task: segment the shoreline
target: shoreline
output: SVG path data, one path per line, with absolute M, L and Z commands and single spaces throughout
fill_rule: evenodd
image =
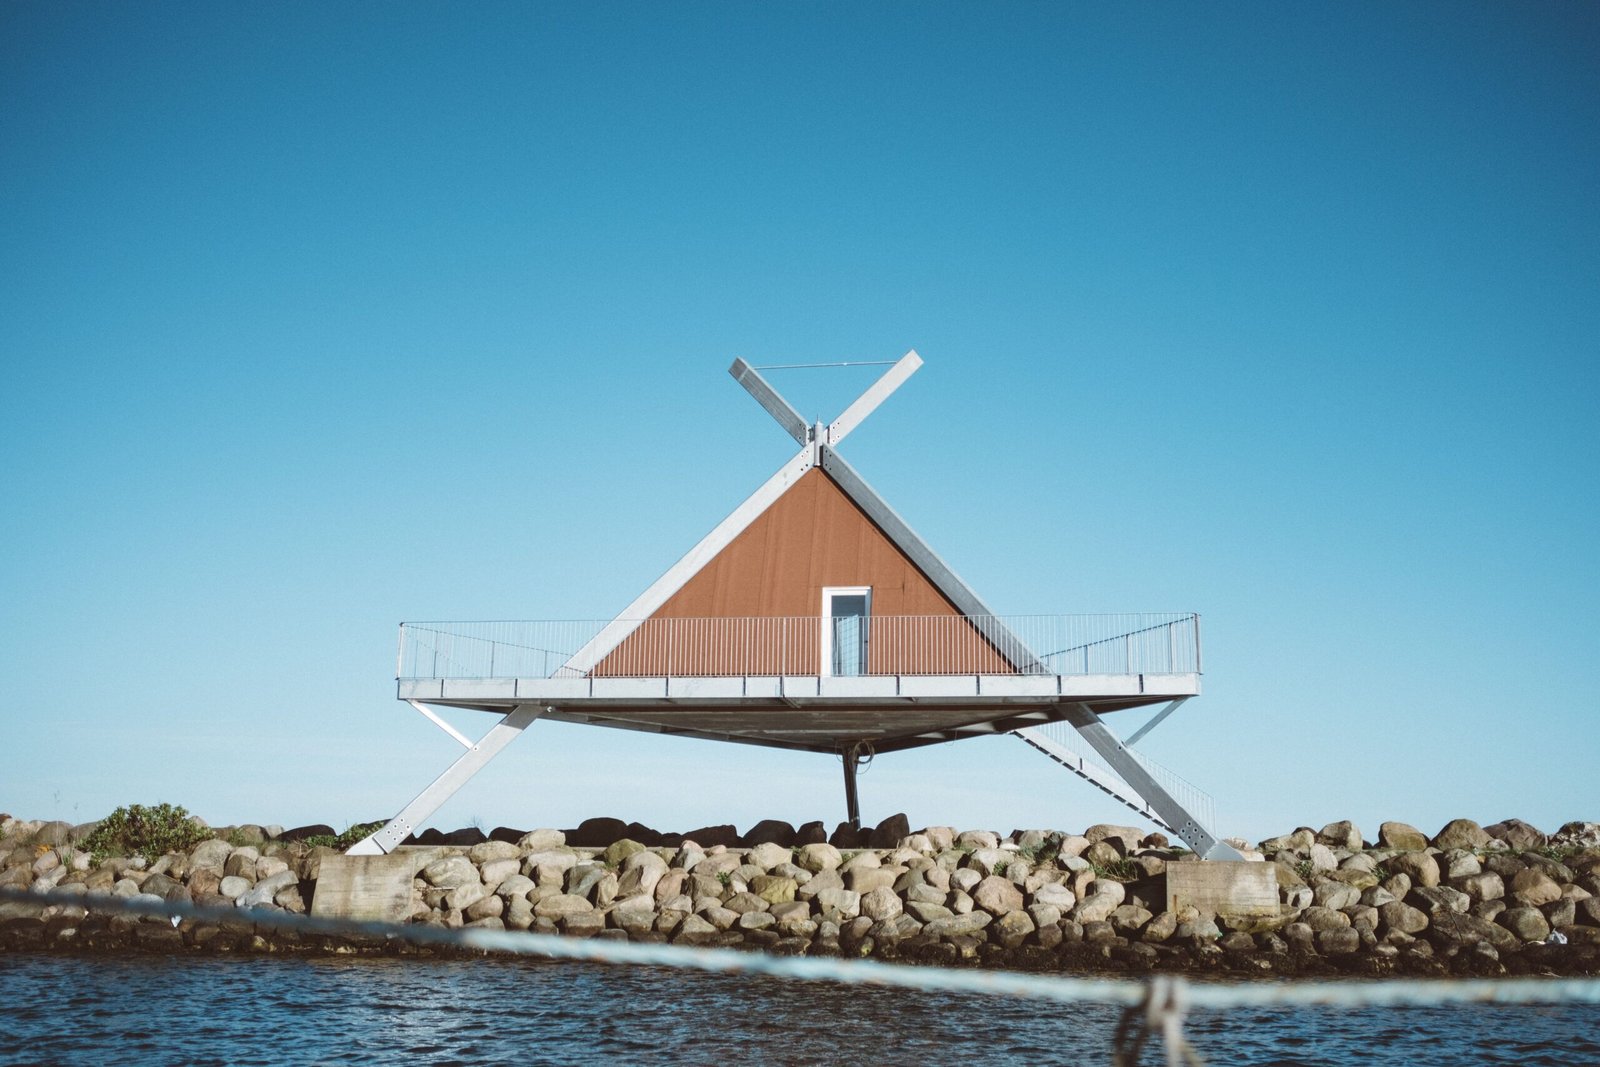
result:
M 700 840 L 610 820 L 591 820 L 571 831 L 460 831 L 396 850 L 412 873 L 410 901 L 399 902 L 405 922 L 449 929 L 527 930 L 564 936 L 734 948 L 773 953 L 1071 973 L 1190 974 L 1229 977 L 1600 975 L 1600 823 L 1574 822 L 1549 835 L 1515 819 L 1484 827 L 1456 819 L 1430 837 L 1403 823 L 1385 822 L 1372 843 L 1346 821 L 1266 839 L 1246 854 L 1272 868 L 1279 894 L 1275 908 L 1201 910 L 1166 895 L 1168 865 L 1198 862 L 1159 834 L 1103 823 L 1076 834 L 1037 830 L 999 833 L 930 827 L 913 833 L 897 815 L 843 847 L 819 839 L 820 824 L 759 823 L 740 845 L 733 827 L 705 827 Z M 322 862 L 341 853 L 315 840 L 326 827 L 190 829 L 195 843 L 150 855 L 97 855 L 83 848 L 95 827 L 0 818 L 0 887 L 24 896 L 0 901 L 0 953 L 460 957 L 482 952 L 391 940 L 259 928 L 250 918 L 172 921 L 94 911 L 103 896 L 216 908 L 260 908 L 284 919 L 313 911 Z

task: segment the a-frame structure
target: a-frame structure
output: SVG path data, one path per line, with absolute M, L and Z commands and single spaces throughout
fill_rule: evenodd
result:
M 350 851 L 362 855 L 391 851 L 483 765 L 538 718 L 837 754 L 844 758 L 847 817 L 859 826 L 855 771 L 867 755 L 1011 731 L 1189 843 L 1204 858 L 1235 858 L 1151 765 L 1110 732 L 1102 714 L 1165 703 L 1160 719 L 1199 690 L 1199 619 L 1192 614 L 1002 618 L 995 614 L 840 455 L 838 445 L 923 363 L 913 350 L 898 360 L 833 422 L 809 424 L 753 367 L 738 359 L 729 371 L 794 440 L 800 448 L 761 486 L 616 617 L 605 623 L 415 623 L 402 625 L 398 695 L 456 737 L 468 750 L 394 819 Z M 428 705 L 481 709 L 503 717 L 474 744 L 439 718 Z M 1065 725 L 1111 768 L 1099 766 L 1064 743 Z

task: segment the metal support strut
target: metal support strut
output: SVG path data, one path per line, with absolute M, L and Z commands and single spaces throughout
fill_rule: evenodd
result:
M 844 778 L 848 823 L 853 830 L 860 830 L 860 818 L 857 788 L 857 773 L 859 768 L 870 762 L 872 750 L 869 743 L 861 741 L 851 743 L 842 755 L 844 770 Z
M 545 711 L 538 705 L 518 705 L 474 744 L 384 826 L 350 848 L 346 855 L 374 855 L 390 853 L 481 769 Z
M 1203 859 L 1238 860 L 1244 858 L 1235 848 L 1219 840 L 1154 778 L 1088 706 L 1082 703 L 1061 705 L 1067 720 L 1109 766 L 1169 826 Z

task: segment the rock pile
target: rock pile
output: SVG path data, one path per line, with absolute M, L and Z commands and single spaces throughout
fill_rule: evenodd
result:
M 1160 834 L 1101 824 L 1077 834 L 1030 830 L 1009 835 L 933 826 L 872 848 L 842 848 L 824 841 L 707 845 L 691 838 L 651 846 L 627 836 L 601 845 L 575 845 L 564 830 L 536 830 L 508 840 L 408 848 L 415 865 L 411 922 L 681 944 L 752 948 L 787 954 L 842 955 L 1049 969 L 1222 970 L 1246 973 L 1600 973 L 1600 824 L 1571 822 L 1551 837 L 1516 819 L 1486 827 L 1455 819 L 1430 838 L 1405 823 L 1384 823 L 1371 844 L 1348 821 L 1271 838 L 1246 854 L 1274 866 L 1281 902 L 1276 916 L 1233 917 L 1166 905 L 1165 870 L 1196 859 Z M 249 924 L 143 921 L 94 913 L 99 895 L 305 912 L 329 849 L 249 831 L 206 840 L 186 853 L 96 859 L 73 846 L 85 828 L 0 818 L 0 888 L 74 895 L 75 901 L 0 901 L 0 949 L 143 949 L 166 951 L 410 951 L 328 938 L 265 934 Z

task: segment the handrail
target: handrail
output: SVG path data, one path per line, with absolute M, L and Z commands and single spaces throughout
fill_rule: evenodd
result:
M 423 622 L 401 623 L 397 667 L 400 679 L 445 679 L 593 677 L 811 676 L 843 674 L 884 675 L 1044 675 L 1200 673 L 1199 617 L 1191 613 L 1126 613 L 1085 615 L 969 616 L 956 615 L 872 616 L 863 620 L 829 620 L 814 616 L 656 618 L 626 623 L 627 636 L 587 672 L 568 667 L 574 653 L 616 620 Z M 1058 650 L 1039 655 L 1041 647 Z

